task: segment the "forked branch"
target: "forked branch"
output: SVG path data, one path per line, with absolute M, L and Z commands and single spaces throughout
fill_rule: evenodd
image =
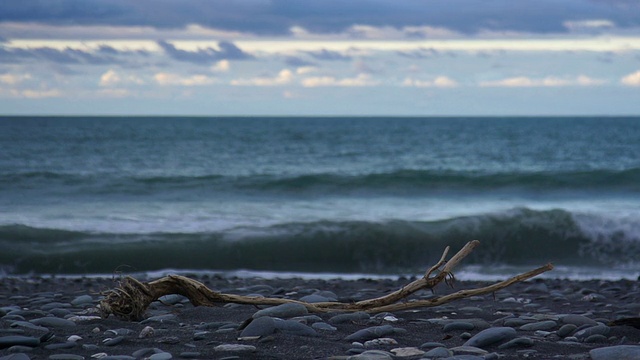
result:
M 441 282 L 453 279 L 453 269 L 479 245 L 479 241 L 474 240 L 469 242 L 448 261 L 446 260 L 450 247 L 446 247 L 439 261 L 425 272 L 424 276 L 393 292 L 377 298 L 369 299 L 353 303 L 331 302 L 310 303 L 289 299 L 247 296 L 221 293 L 210 289 L 198 281 L 179 275 L 171 275 L 146 283 L 141 282 L 128 276 L 123 279 L 119 288 L 108 291 L 99 306 L 103 317 L 113 314 L 123 319 L 136 321 L 142 319 L 147 308 L 154 301 L 165 295 L 179 294 L 188 298 L 194 306 L 216 306 L 227 303 L 258 305 L 278 305 L 286 303 L 295 303 L 302 304 L 311 312 L 343 311 L 348 312 L 358 311 L 377 312 L 402 310 L 414 308 L 438 306 L 462 298 L 490 293 L 553 269 L 553 265 L 549 264 L 486 287 L 461 291 L 425 300 L 417 300 L 399 303 L 400 300 L 405 299 L 419 290 L 432 289 Z

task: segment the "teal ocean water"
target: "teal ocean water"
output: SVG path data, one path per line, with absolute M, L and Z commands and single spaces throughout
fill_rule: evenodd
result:
M 110 274 L 116 272 L 202 271 L 259 274 L 342 274 L 399 275 L 420 273 L 438 259 L 447 244 L 456 250 L 472 238 L 482 242 L 457 275 L 463 278 L 501 277 L 551 261 L 558 267 L 546 276 L 577 278 L 637 278 L 640 273 L 640 118 L 328 118 L 4 117 L 0 119 L 0 274 Z

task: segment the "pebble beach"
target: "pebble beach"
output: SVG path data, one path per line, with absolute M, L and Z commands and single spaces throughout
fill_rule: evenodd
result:
M 325 359 L 375 360 L 392 359 L 640 359 L 640 330 L 628 325 L 612 325 L 611 321 L 639 316 L 640 292 L 637 281 L 578 281 L 554 279 L 538 279 L 516 284 L 492 294 L 462 299 L 441 306 L 378 314 L 356 313 L 308 313 L 306 308 L 292 304 L 271 307 L 231 304 L 215 307 L 195 307 L 181 295 L 166 296 L 149 306 L 144 320 L 138 322 L 124 321 L 113 316 L 101 318 L 96 308 L 104 292 L 118 285 L 118 278 L 96 277 L 2 277 L 0 284 L 0 360 L 46 359 Z M 272 279 L 201 275 L 189 275 L 212 289 L 226 293 L 297 299 L 310 302 L 335 301 L 352 302 L 383 295 L 399 288 L 414 279 Z M 432 291 L 421 291 L 406 300 L 430 298 L 459 290 L 487 286 L 490 282 L 457 281 L 452 289 L 441 283 Z

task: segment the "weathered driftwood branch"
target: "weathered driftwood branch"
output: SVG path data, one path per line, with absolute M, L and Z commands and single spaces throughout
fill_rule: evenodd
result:
M 353 303 L 331 302 L 310 303 L 289 299 L 246 296 L 221 293 L 210 289 L 198 281 L 180 275 L 171 275 L 146 283 L 141 282 L 131 277 L 125 277 L 118 288 L 108 291 L 100 304 L 100 311 L 104 317 L 112 314 L 127 320 L 140 320 L 151 303 L 164 295 L 179 294 L 188 298 L 194 306 L 216 306 L 226 303 L 232 303 L 256 305 L 277 305 L 287 303 L 295 303 L 302 304 L 311 312 L 346 311 L 357 311 L 378 312 L 403 310 L 415 308 L 436 306 L 462 298 L 494 292 L 518 282 L 528 279 L 554 268 L 549 264 L 486 287 L 461 291 L 425 300 L 419 300 L 397 303 L 401 300 L 422 289 L 432 289 L 443 281 L 447 282 L 454 277 L 452 271 L 480 242 L 475 240 L 468 243 L 450 259 L 446 262 L 449 246 L 445 249 L 440 260 L 425 272 L 424 276 L 389 294 L 376 298 Z

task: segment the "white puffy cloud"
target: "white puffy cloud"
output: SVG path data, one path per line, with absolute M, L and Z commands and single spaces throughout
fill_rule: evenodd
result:
M 260 77 L 245 79 L 237 79 L 231 81 L 231 85 L 238 86 L 276 86 L 289 84 L 293 81 L 294 75 L 289 69 L 284 69 L 279 72 L 277 76 L 273 77 Z
M 328 86 L 349 87 L 358 87 L 375 86 L 379 84 L 379 81 L 373 80 L 369 74 L 360 74 L 354 78 L 346 78 L 338 79 L 334 77 L 330 76 L 316 77 L 311 77 L 303 79 L 301 83 L 305 87 L 324 87 Z
M 606 81 L 589 77 L 585 75 L 581 75 L 574 78 L 563 78 L 551 76 L 540 78 L 532 78 L 523 76 L 506 78 L 500 80 L 479 82 L 480 87 L 553 87 L 576 86 L 598 86 L 606 83 Z
M 563 23 L 564 27 L 565 27 L 571 31 L 590 31 L 597 30 L 610 29 L 615 28 L 615 23 L 609 20 L 605 19 L 592 19 L 590 20 L 566 21 Z
M 411 78 L 405 78 L 402 84 L 403 86 L 412 87 L 433 87 L 448 88 L 457 87 L 458 83 L 454 80 L 446 76 L 439 76 L 432 80 L 423 80 Z
M 145 83 L 144 80 L 134 75 L 129 75 L 124 77 L 119 74 L 113 69 L 109 69 L 108 71 L 101 75 L 99 85 L 103 87 L 109 87 L 121 85 L 126 84 L 132 84 L 141 85 Z
M 160 85 L 167 86 L 175 85 L 182 86 L 201 86 L 214 84 L 216 81 L 216 79 L 205 75 L 201 75 L 183 76 L 173 73 L 160 72 L 155 74 L 154 77 L 155 81 Z
M 24 74 L 14 74 L 6 73 L 8 74 L 4 74 L 0 75 L 0 83 L 10 85 L 16 85 L 32 78 L 31 74 L 28 73 Z
M 621 83 L 628 86 L 640 86 L 640 70 L 625 76 L 621 79 Z
M 224 59 L 226 60 L 221 60 L 217 62 L 213 65 L 211 67 L 211 71 L 216 72 L 228 72 L 230 69 L 230 64 L 229 60 Z

